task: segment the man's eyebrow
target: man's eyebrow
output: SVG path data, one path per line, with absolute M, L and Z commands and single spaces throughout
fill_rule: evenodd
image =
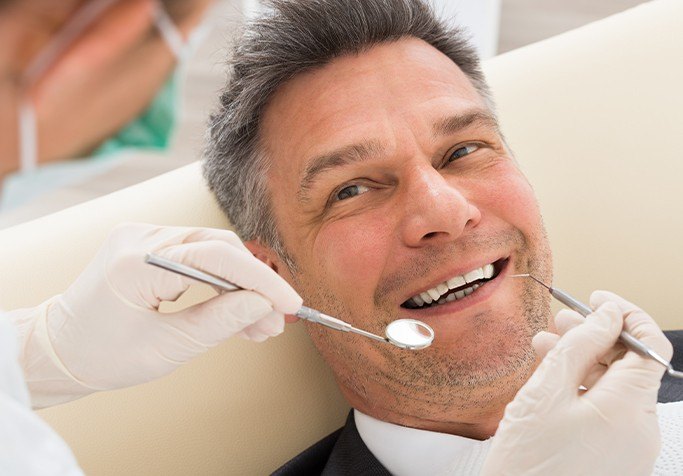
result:
M 439 137 L 454 134 L 471 125 L 479 125 L 491 128 L 499 133 L 499 127 L 497 119 L 493 113 L 485 109 L 476 109 L 457 114 L 440 119 L 433 124 L 433 133 L 435 137 Z
M 316 157 L 309 161 L 300 183 L 298 194 L 300 200 L 305 200 L 308 192 L 317 178 L 323 173 L 332 169 L 353 163 L 363 161 L 380 154 L 383 148 L 380 142 L 376 140 L 369 140 L 358 143 L 347 145 L 328 153 Z

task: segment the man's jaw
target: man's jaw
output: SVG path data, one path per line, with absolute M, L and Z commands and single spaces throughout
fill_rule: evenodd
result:
M 479 259 L 477 263 L 461 266 L 454 270 L 444 273 L 440 277 L 430 280 L 429 284 L 424 285 L 409 292 L 410 296 L 405 299 L 400 306 L 400 316 L 419 319 L 458 312 L 485 300 L 494 292 L 507 273 L 510 255 L 502 257 L 496 257 L 489 259 Z

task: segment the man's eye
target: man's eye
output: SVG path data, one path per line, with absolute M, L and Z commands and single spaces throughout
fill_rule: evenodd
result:
M 338 191 L 335 196 L 335 200 L 338 201 L 347 199 L 361 194 L 369 191 L 369 187 L 362 185 L 351 185 L 346 187 L 345 187 Z
M 479 146 L 473 144 L 470 144 L 460 147 L 454 151 L 449 158 L 449 163 L 470 154 L 479 149 Z

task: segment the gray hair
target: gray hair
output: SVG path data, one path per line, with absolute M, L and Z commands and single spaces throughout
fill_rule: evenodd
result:
M 488 87 L 481 70 L 478 56 L 462 30 L 450 26 L 438 19 L 429 5 L 424 0 L 268 0 L 264 16 L 247 24 L 235 45 L 229 65 L 229 81 L 220 96 L 218 107 L 210 117 L 203 170 L 209 186 L 240 237 L 244 240 L 257 239 L 274 250 L 291 268 L 293 264 L 281 241 L 276 225 L 266 181 L 269 161 L 259 144 L 259 126 L 269 100 L 281 85 L 301 73 L 324 66 L 336 57 L 362 52 L 377 44 L 412 36 L 425 41 L 449 57 L 467 76 L 479 93 L 493 110 Z

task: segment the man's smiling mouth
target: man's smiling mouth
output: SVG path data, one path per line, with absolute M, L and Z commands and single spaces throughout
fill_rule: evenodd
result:
M 401 307 L 408 309 L 424 309 L 459 300 L 467 297 L 489 281 L 495 279 L 508 262 L 507 258 L 498 260 L 494 262 L 472 270 L 462 275 L 455 276 L 441 283 L 430 289 L 415 295 L 404 302 Z

